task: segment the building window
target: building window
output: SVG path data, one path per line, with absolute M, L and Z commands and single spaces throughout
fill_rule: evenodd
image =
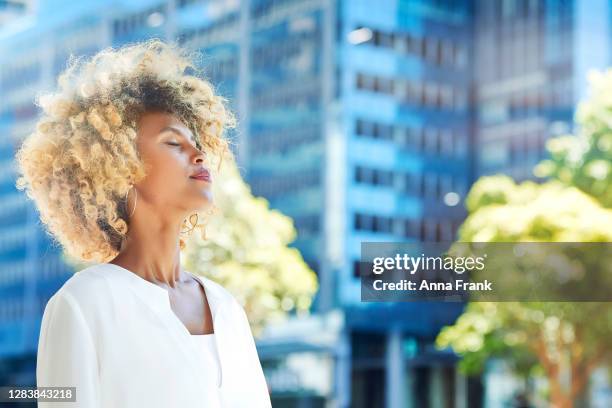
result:
M 423 86 L 422 82 L 407 82 L 406 87 L 406 97 L 408 103 L 418 104 L 422 104 Z
M 440 135 L 440 154 L 446 156 L 452 156 L 453 151 L 452 144 L 452 131 L 445 129 L 447 130 L 441 130 Z
M 372 184 L 373 182 L 373 170 L 369 168 L 367 168 L 360 166 L 356 166 L 355 171 L 355 180 L 357 183 Z
M 438 41 L 436 38 L 430 38 L 432 37 L 428 38 L 424 41 L 425 48 L 424 52 L 424 56 L 426 60 L 432 62 L 436 62 L 437 57 Z
M 356 213 L 354 216 L 354 229 L 360 231 L 378 232 L 385 233 L 391 233 L 393 226 L 392 217 L 381 216 L 365 215 L 367 214 Z
M 410 195 L 417 196 L 422 195 L 420 191 L 422 178 L 420 174 L 410 174 L 406 173 L 403 175 L 404 183 L 404 192 Z
M 360 119 L 356 119 L 355 131 L 356 135 L 361 136 L 369 137 L 375 139 L 385 140 L 389 141 L 393 141 L 395 131 L 394 126 L 378 122 L 373 122 Z
M 362 166 L 355 166 L 355 182 L 358 183 L 368 184 L 378 186 L 384 186 L 388 187 L 393 185 L 393 171 L 389 170 L 375 169 Z
M 427 241 L 427 221 L 425 220 L 421 220 L 419 224 L 419 238 L 421 242 L 423 242 Z
M 455 44 L 454 45 L 454 66 L 460 68 L 461 68 L 465 67 L 466 61 L 466 53 L 464 49 L 461 45 Z
M 362 231 L 372 231 L 374 222 L 373 221 L 373 217 L 371 216 L 366 215 L 358 213 L 357 212 L 354 216 L 354 226 L 355 230 Z
M 374 87 L 374 91 L 377 92 L 387 94 L 393 94 L 394 92 L 394 82 L 392 79 L 380 77 L 376 77 L 375 80 Z
M 406 238 L 414 238 L 418 239 L 419 237 L 419 232 L 420 226 L 418 221 L 416 220 L 408 219 L 403 221 L 404 227 L 403 236 Z
M 353 277 L 358 278 L 361 276 L 360 271 L 360 261 L 358 260 L 354 260 L 353 263 Z
M 452 66 L 453 62 L 454 55 L 453 50 L 453 43 L 449 41 L 441 41 L 441 63 L 444 65 L 448 66 Z
M 391 233 L 392 231 L 392 219 L 388 217 L 375 216 L 374 219 L 374 232 Z

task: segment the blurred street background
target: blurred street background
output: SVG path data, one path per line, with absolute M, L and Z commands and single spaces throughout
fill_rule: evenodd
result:
M 35 207 L 15 186 L 15 151 L 25 136 L 33 130 L 39 111 L 34 103 L 36 94 L 53 88 L 70 55 L 89 56 L 104 48 L 157 37 L 203 53 L 202 69 L 237 114 L 239 126 L 232 130 L 241 177 L 255 195 L 293 220 L 297 238 L 291 243 L 318 278 L 318 288 L 308 314 L 293 313 L 289 304 L 285 321 L 267 324 L 257 335 L 257 346 L 275 407 L 446 408 L 550 406 L 545 376 L 535 368 L 525 377 L 513 370 L 511 361 L 491 355 L 480 370 L 469 372 L 460 368 L 461 355 L 450 347 L 436 347 L 436 339 L 444 326 L 453 325 L 467 305 L 449 302 L 364 303 L 360 301 L 360 243 L 366 241 L 454 242 L 469 212 L 464 203 L 473 184 L 483 176 L 507 175 L 519 183 L 530 180 L 540 183 L 546 178 L 533 169 L 550 155 L 546 140 L 576 132 L 575 111 L 579 102 L 587 97 L 589 70 L 605 70 L 612 62 L 612 0 L 106 0 L 0 0 L 0 385 L 35 385 L 36 348 L 41 316 L 48 299 L 74 272 L 41 226 Z M 574 407 L 612 407 L 612 387 L 604 364 L 593 369 Z M 605 187 L 612 190 L 608 171 Z

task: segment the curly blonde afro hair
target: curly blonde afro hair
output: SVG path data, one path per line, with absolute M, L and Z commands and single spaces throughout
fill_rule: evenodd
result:
M 67 69 L 58 77 L 58 88 L 56 92 L 39 96 L 37 102 L 43 111 L 35 131 L 26 138 L 16 154 L 20 174 L 16 186 L 36 203 L 42 221 L 51 236 L 57 239 L 68 254 L 83 261 L 106 262 L 117 256 L 128 230 L 128 220 L 125 197 L 131 186 L 146 176 L 145 168 L 136 147 L 137 121 L 144 112 L 161 111 L 173 114 L 192 130 L 200 149 L 203 145 L 209 155 L 219 159 L 219 168 L 224 155 L 231 155 L 230 142 L 223 134 L 225 129 L 235 126 L 235 117 L 226 105 L 227 99 L 215 94 L 212 84 L 198 76 L 194 55 L 181 48 L 154 39 L 141 43 L 127 45 L 116 49 L 109 47 L 90 58 L 70 58 Z M 193 213 L 183 221 L 182 228 L 203 228 Z M 180 241 L 181 250 L 186 245 L 182 235 Z

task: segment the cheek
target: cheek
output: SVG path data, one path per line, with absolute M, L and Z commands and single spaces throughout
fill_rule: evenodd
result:
M 188 165 L 185 161 L 184 157 L 177 152 L 149 152 L 143 159 L 147 168 L 147 182 L 156 186 L 154 187 L 170 190 L 179 188 L 188 180 Z

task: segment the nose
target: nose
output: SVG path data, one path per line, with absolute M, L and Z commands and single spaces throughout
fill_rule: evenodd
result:
M 206 156 L 206 155 L 204 151 L 197 148 L 194 148 L 195 152 L 194 157 L 194 161 L 196 164 L 205 162 Z

